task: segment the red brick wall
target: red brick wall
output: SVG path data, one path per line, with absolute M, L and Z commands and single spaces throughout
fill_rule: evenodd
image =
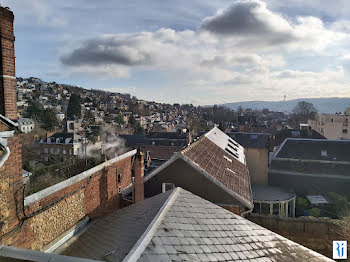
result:
M 16 212 L 23 208 L 22 202 L 23 191 L 22 174 L 21 139 L 20 135 L 15 136 L 7 139 L 10 151 L 10 155 L 2 167 L 0 167 L 0 245 L 1 243 L 1 236 L 3 235 L 7 236 L 8 232 L 11 236 L 10 232 L 16 232 L 20 223 L 22 217 L 21 212 Z
M 80 220 L 84 217 L 95 218 L 116 209 L 121 208 L 121 197 L 118 191 L 118 187 L 124 188 L 131 184 L 132 180 L 132 157 L 128 157 L 110 165 L 94 173 L 90 176 L 78 182 L 60 190 L 30 205 L 23 208 L 23 195 L 20 169 L 21 165 L 16 165 L 21 161 L 20 142 L 17 136 L 12 143 L 12 147 L 17 142 L 18 151 L 12 150 L 10 157 L 6 162 L 6 170 L 0 171 L 1 177 L 0 182 L 5 180 L 5 176 L 14 176 L 11 174 L 16 174 L 16 182 L 12 187 L 8 187 L 6 193 L 0 201 L 0 209 L 3 203 L 7 203 L 4 210 L 7 215 L 0 216 L 0 222 L 4 221 L 6 225 L 0 232 L 0 244 L 3 244 L 31 249 L 40 250 L 60 235 L 76 224 Z M 17 198 L 18 204 L 16 206 L 13 194 L 14 191 L 18 191 Z M 123 174 L 119 184 L 117 174 Z
M 14 40 L 13 23 L 14 17 L 12 12 L 0 6 L 0 46 L 1 50 L 0 63 L 0 113 L 4 115 L 10 119 L 17 119 L 17 103 L 16 94 L 15 63 Z
M 245 209 L 243 207 L 239 206 L 226 206 L 220 205 L 220 206 L 233 213 L 237 215 L 240 215 L 241 216 L 244 211 L 245 213 Z

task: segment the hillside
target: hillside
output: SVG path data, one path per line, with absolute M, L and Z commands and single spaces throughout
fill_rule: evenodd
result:
M 287 113 L 291 112 L 298 102 L 302 101 L 306 101 L 311 103 L 315 106 L 319 113 L 330 113 L 332 114 L 336 112 L 345 112 L 346 107 L 350 107 L 350 98 L 339 98 L 335 97 L 333 98 L 314 98 L 296 99 L 284 101 L 250 101 L 238 102 L 222 104 L 222 106 L 228 107 L 228 108 L 236 110 L 240 106 L 243 108 L 260 109 L 267 108 L 273 111 L 278 111 Z

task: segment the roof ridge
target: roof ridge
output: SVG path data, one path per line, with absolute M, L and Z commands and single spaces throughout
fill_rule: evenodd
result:
M 137 262 L 140 257 L 152 239 L 156 232 L 159 226 L 162 222 L 170 209 L 177 198 L 182 189 L 182 188 L 178 187 L 173 190 L 173 191 L 166 201 L 164 203 L 152 221 L 146 229 L 145 231 L 128 254 L 123 260 L 123 262 Z

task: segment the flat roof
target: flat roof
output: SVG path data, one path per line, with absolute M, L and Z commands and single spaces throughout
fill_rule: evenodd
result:
M 306 197 L 311 204 L 328 204 L 329 202 L 326 198 L 321 195 L 306 195 Z
M 252 187 L 253 201 L 265 201 L 269 202 L 269 201 L 273 202 L 280 201 L 286 201 L 291 199 L 296 196 L 295 192 L 291 189 L 277 187 L 273 187 L 265 185 L 259 185 L 253 184 Z

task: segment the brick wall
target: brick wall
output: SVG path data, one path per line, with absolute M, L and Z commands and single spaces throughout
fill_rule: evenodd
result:
M 118 192 L 119 186 L 122 189 L 130 185 L 132 181 L 132 159 L 135 152 L 128 153 L 117 158 L 113 159 L 58 184 L 30 196 L 23 201 L 23 196 L 22 183 L 17 181 L 18 186 L 9 186 L 9 179 L 5 174 L 11 174 L 16 171 L 18 174 L 18 165 L 14 164 L 21 160 L 20 151 L 16 154 L 12 150 L 10 157 L 6 162 L 6 172 L 4 170 L 0 171 L 1 176 L 0 183 L 1 194 L 0 203 L 1 212 L 0 219 L 7 226 L 2 226 L 0 237 L 0 244 L 8 245 L 36 250 L 42 250 L 50 243 L 85 217 L 94 218 L 105 214 L 121 207 L 121 196 Z M 17 198 L 17 207 L 13 193 L 15 190 L 19 191 Z M 118 180 L 117 174 L 122 174 L 120 183 Z M 13 170 L 7 169 L 10 165 Z
M 15 39 L 13 29 L 13 24 L 14 16 L 12 12 L 2 7 L 0 7 L 0 71 L 0 113 L 4 115 L 10 119 L 17 119 L 17 111 L 16 88 L 15 60 L 14 43 Z
M 342 240 L 342 238 L 339 234 L 339 226 L 336 222 L 329 219 L 307 218 L 276 218 L 263 216 L 249 215 L 247 219 L 261 226 L 277 233 L 291 240 L 309 248 L 315 251 L 323 254 L 331 258 L 332 256 L 332 240 Z

